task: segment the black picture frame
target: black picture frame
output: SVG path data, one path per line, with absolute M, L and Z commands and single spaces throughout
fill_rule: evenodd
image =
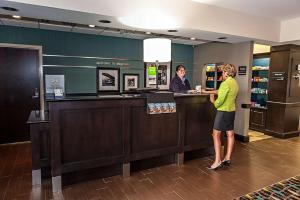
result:
M 130 89 L 135 89 L 139 88 L 139 74 L 125 73 L 123 75 L 123 92 L 125 93 L 130 91 Z M 134 85 L 129 85 L 129 84 L 133 84 Z
M 120 94 L 120 68 L 102 67 L 98 67 L 97 70 L 97 93 L 100 95 L 107 95 Z

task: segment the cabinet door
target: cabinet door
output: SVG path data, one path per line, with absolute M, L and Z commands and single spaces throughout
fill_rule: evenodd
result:
M 291 73 L 290 76 L 291 77 L 290 79 L 289 96 L 289 97 L 294 99 L 295 100 L 299 99 L 300 97 L 300 81 L 298 75 L 299 77 L 300 71 L 298 70 L 298 66 L 300 63 L 300 54 L 296 54 L 298 55 L 297 59 L 296 57 L 292 59 L 292 64 L 290 72 Z
M 251 109 L 250 116 L 250 129 L 251 127 L 254 128 L 265 128 L 266 111 L 262 109 Z

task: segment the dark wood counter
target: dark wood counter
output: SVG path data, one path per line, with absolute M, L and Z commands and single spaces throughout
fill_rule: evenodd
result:
M 41 168 L 45 168 L 50 166 L 50 138 L 49 113 L 44 111 L 37 110 L 35 111 L 31 111 L 30 115 L 27 121 L 27 122 L 30 126 L 30 137 L 32 145 L 32 184 L 35 185 L 40 185 L 41 183 Z
M 50 164 L 52 177 L 53 191 L 61 191 L 61 175 L 67 173 L 93 168 L 108 166 L 118 166 L 125 176 L 130 174 L 130 163 L 135 161 L 168 155 L 175 157 L 178 162 L 182 162 L 184 152 L 189 151 L 209 148 L 213 147 L 211 135 L 215 113 L 215 109 L 209 101 L 209 95 L 175 95 L 175 99 L 177 107 L 177 113 L 172 113 L 149 115 L 146 110 L 146 99 L 142 97 L 123 96 L 103 97 L 94 97 L 84 98 L 74 97 L 48 101 L 50 114 L 49 120 L 51 160 Z M 34 126 L 33 120 L 30 125 Z M 33 151 L 33 155 L 37 152 Z

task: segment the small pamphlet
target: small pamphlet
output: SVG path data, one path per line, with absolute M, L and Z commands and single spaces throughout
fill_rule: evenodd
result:
M 54 94 L 55 98 L 58 97 L 63 97 L 63 90 L 61 89 L 54 89 Z

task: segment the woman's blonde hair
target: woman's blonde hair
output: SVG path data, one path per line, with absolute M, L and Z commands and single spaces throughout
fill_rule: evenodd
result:
M 237 72 L 235 65 L 231 64 L 223 64 L 225 65 L 221 65 L 221 70 L 228 73 L 226 74 L 231 77 L 235 77 Z

